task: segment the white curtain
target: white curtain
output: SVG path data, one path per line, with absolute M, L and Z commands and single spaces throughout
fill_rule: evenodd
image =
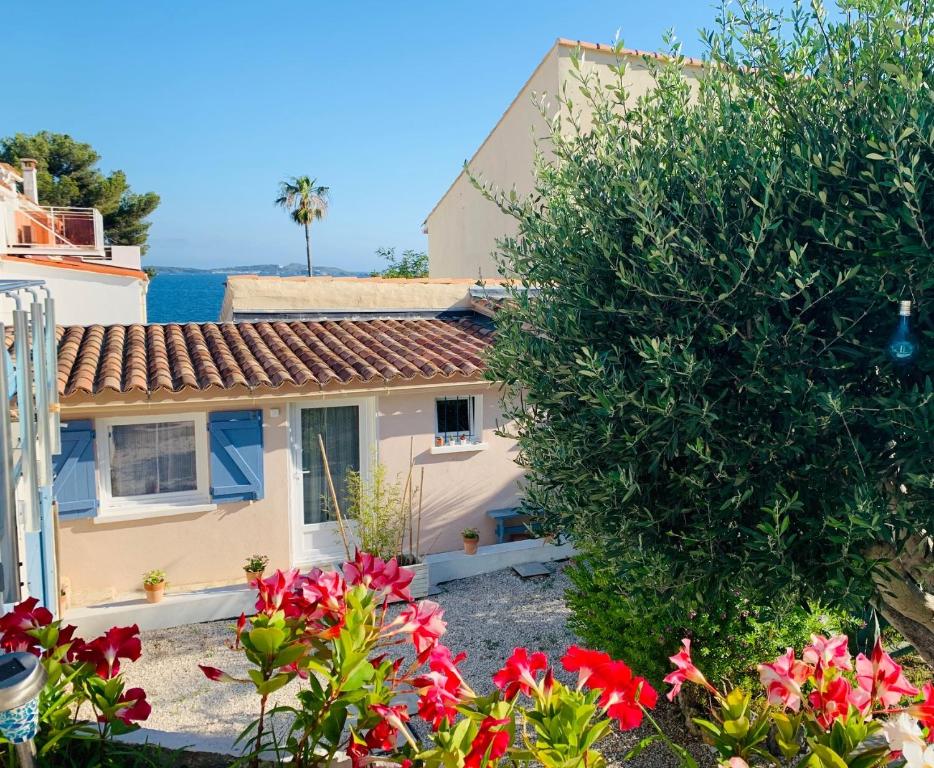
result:
M 136 496 L 191 491 L 197 489 L 194 422 L 189 421 L 122 425 L 114 425 L 111 429 L 111 492 L 114 497 Z
M 331 474 L 342 513 L 347 509 L 346 475 L 349 470 L 360 471 L 359 410 L 357 406 L 324 407 L 302 409 L 301 426 L 304 514 L 304 524 L 318 523 L 335 519 L 325 476 L 318 435 L 323 437 Z

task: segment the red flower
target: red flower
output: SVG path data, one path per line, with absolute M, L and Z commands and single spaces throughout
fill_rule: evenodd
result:
M 245 613 L 242 612 L 241 615 L 237 621 L 236 628 L 236 633 L 235 648 L 239 648 L 242 634 L 246 626 L 247 620 Z
M 445 719 L 451 722 L 456 714 L 456 707 L 471 693 L 456 666 L 466 658 L 465 652 L 452 658 L 450 650 L 445 646 L 438 644 L 431 652 L 429 659 L 429 672 L 417 677 L 413 681 L 413 686 L 419 694 L 418 714 L 436 730 L 437 730 Z
M 424 600 L 416 604 L 411 604 L 401 611 L 394 623 L 402 624 L 398 632 L 410 634 L 417 654 L 421 660 L 434 648 L 440 636 L 444 634 L 447 625 L 443 618 L 443 609 L 435 602 L 428 600 Z
M 922 725 L 928 729 L 927 736 L 928 741 L 934 742 L 934 683 L 928 682 L 923 687 L 923 700 L 908 707 L 908 712 L 920 721 Z
M 113 716 L 128 725 L 132 725 L 134 721 L 142 721 L 148 719 L 151 713 L 151 706 L 146 699 L 146 692 L 140 688 L 132 688 L 121 695 L 117 701 L 118 707 L 113 711 Z M 107 720 L 102 716 L 98 716 L 99 721 Z
M 664 678 L 664 682 L 673 686 L 667 695 L 670 702 L 677 696 L 684 682 L 688 681 L 703 686 L 716 695 L 719 694 L 694 664 L 690 654 L 690 638 L 683 638 L 681 651 L 669 658 L 676 668 Z
M 85 647 L 85 643 L 82 639 L 74 637 L 77 628 L 73 625 L 67 625 L 60 629 L 55 648 L 59 649 L 67 647 L 61 660 L 67 663 L 71 663 L 75 661 L 83 648 Z
M 371 711 L 378 715 L 381 719 L 377 725 L 369 731 L 365 738 L 367 747 L 373 749 L 392 750 L 397 744 L 399 732 L 404 728 L 403 724 L 409 720 L 409 715 L 405 706 L 400 704 L 389 706 L 375 704 L 370 707 Z
M 371 554 L 363 552 L 357 549 L 353 562 L 346 562 L 343 567 L 343 572 L 347 583 L 352 586 L 362 584 L 382 597 L 390 597 L 405 601 L 411 601 L 411 596 L 408 586 L 414 577 L 414 572 L 399 566 L 395 557 L 386 562 Z
M 597 669 L 601 666 L 611 661 L 611 657 L 604 652 L 581 648 L 576 645 L 571 645 L 561 660 L 562 665 L 567 672 L 578 672 L 578 689 L 582 688 Z
M 657 693 L 644 677 L 633 675 L 631 669 L 623 661 L 612 661 L 598 669 L 591 679 L 590 687 L 603 691 L 598 701 L 610 717 L 617 720 L 622 731 L 638 727 L 641 723 L 644 715 L 643 708 L 654 708 L 657 702 Z
M 494 684 L 503 691 L 506 698 L 513 699 L 520 690 L 527 695 L 531 695 L 531 691 L 537 684 L 535 673 L 547 668 L 547 658 L 543 652 L 536 652 L 529 655 L 528 650 L 524 648 L 516 648 L 511 656 L 506 662 L 504 667 L 494 674 L 493 679 Z
M 796 712 L 799 710 L 802 696 L 801 686 L 811 674 L 811 668 L 802 661 L 794 659 L 794 649 L 788 648 L 785 654 L 779 657 L 772 663 L 758 665 L 761 681 L 766 690 L 769 703 L 775 705 L 780 705 Z
M 30 597 L 15 605 L 11 611 L 0 617 L 0 632 L 7 632 L 11 630 L 18 630 L 23 632 L 48 626 L 53 622 L 53 616 L 47 608 L 38 605 L 38 598 Z
M 905 679 L 902 669 L 883 648 L 880 637 L 874 646 L 871 657 L 867 658 L 864 654 L 858 654 L 856 661 L 856 674 L 858 686 L 870 696 L 870 703 L 877 702 L 885 707 L 896 707 L 903 696 L 917 696 L 919 691 Z
M 829 730 L 837 719 L 845 721 L 848 715 L 851 702 L 852 687 L 847 679 L 838 675 L 825 679 L 823 663 L 818 661 L 815 677 L 817 684 L 817 689 L 810 693 L 808 699 L 815 712 L 817 722 L 824 730 Z
M 130 627 L 112 627 L 104 635 L 89 642 L 80 650 L 77 656 L 80 661 L 94 664 L 98 675 L 106 679 L 110 679 L 118 674 L 120 670 L 119 658 L 123 658 L 133 661 L 137 660 L 141 654 L 141 643 L 138 636 L 139 630 L 137 624 Z
M 511 742 L 511 736 L 506 726 L 509 722 L 508 718 L 499 719 L 488 716 L 481 723 L 480 728 L 472 743 L 464 762 L 464 768 L 477 768 L 490 763 L 494 764 L 507 750 Z
M 351 760 L 352 768 L 361 768 L 367 764 L 367 758 L 369 754 L 369 750 L 365 743 L 358 741 L 356 737 L 352 737 L 346 751 Z
M 314 605 L 318 611 L 335 618 L 341 617 L 345 612 L 345 597 L 347 585 L 340 571 L 321 571 L 316 569 L 309 573 L 302 588 L 303 595 L 307 602 Z
M 217 668 L 198 664 L 198 666 L 208 679 L 217 682 L 236 682 L 236 680 L 228 674 Z

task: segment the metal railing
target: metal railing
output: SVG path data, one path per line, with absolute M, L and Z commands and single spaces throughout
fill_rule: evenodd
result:
M 93 208 L 72 208 L 49 206 L 38 206 L 32 207 L 18 206 L 10 212 L 10 222 L 7 228 L 7 247 L 40 251 L 44 248 L 83 251 L 104 251 L 103 219 L 99 211 Z

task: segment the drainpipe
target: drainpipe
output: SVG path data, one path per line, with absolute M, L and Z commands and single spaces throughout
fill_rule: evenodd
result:
M 38 204 L 37 171 L 37 161 L 30 158 L 21 158 L 20 162 L 22 169 L 24 195 L 34 203 Z

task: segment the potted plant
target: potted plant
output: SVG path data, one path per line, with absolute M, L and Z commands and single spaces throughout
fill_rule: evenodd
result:
M 468 435 L 466 434 L 460 434 L 459 437 L 459 443 L 462 445 L 466 445 L 468 442 Z
M 395 559 L 398 564 L 407 568 L 416 574 L 408 590 L 416 600 L 426 596 L 429 589 L 428 565 L 421 556 L 421 530 L 422 490 L 424 483 L 424 470 L 422 466 L 419 478 L 414 478 L 415 462 L 411 459 L 405 479 L 400 475 L 391 481 L 384 465 L 377 461 L 370 478 L 363 478 L 357 471 L 348 472 L 346 478 L 347 500 L 347 517 L 354 522 L 354 544 L 359 550 L 386 560 Z
M 166 574 L 163 570 L 153 569 L 143 574 L 143 585 L 148 603 L 158 603 L 163 599 L 166 583 Z
M 475 555 L 477 552 L 479 540 L 479 531 L 475 528 L 467 528 L 462 531 L 462 537 L 464 550 L 467 555 Z
M 262 554 L 252 554 L 247 558 L 243 567 L 248 585 L 257 580 L 262 580 L 265 569 L 269 561 L 269 557 Z
M 444 445 L 444 440 L 443 436 L 439 435 L 436 435 L 435 440 L 435 445 L 436 447 L 440 447 Z

